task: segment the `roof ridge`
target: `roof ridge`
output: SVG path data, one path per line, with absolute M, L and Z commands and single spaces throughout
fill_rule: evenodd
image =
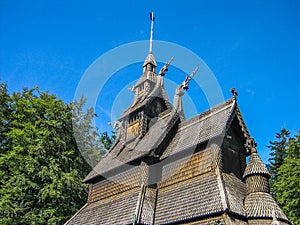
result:
M 228 108 L 230 104 L 234 103 L 232 98 L 231 98 L 227 100 L 211 108 L 210 108 L 199 114 L 198 114 L 191 118 L 182 122 L 180 125 L 180 127 L 182 127 L 187 124 L 195 122 L 196 119 L 197 121 L 214 112 L 218 111 L 218 109 L 222 109 L 224 107 Z
M 84 209 L 88 206 L 88 203 L 87 203 L 81 207 L 68 221 L 63 224 L 66 225 L 70 222 Z
M 240 126 L 241 126 L 242 130 L 247 136 L 244 137 L 246 138 L 250 138 L 250 136 L 251 136 L 249 131 L 246 125 L 240 110 L 238 104 L 236 100 L 235 103 L 235 104 L 237 115 L 239 122 Z
M 224 181 L 222 176 L 221 173 L 220 169 L 217 167 L 215 170 L 216 173 L 218 186 L 221 198 L 222 204 L 223 209 L 224 211 L 229 210 L 229 205 L 230 205 L 228 201 L 228 196 L 226 192 Z

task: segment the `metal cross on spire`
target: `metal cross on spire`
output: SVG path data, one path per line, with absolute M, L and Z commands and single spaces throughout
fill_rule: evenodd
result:
M 152 12 L 150 12 L 151 27 L 150 34 L 150 42 L 149 53 L 152 53 L 152 49 L 153 37 L 154 20 L 155 20 L 154 13 Z

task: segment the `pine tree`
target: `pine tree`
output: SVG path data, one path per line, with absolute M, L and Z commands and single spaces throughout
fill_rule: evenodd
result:
M 274 141 L 270 141 L 270 146 L 266 146 L 271 150 L 269 162 L 268 167 L 271 176 L 270 179 L 270 187 L 271 193 L 275 198 L 276 189 L 273 184 L 276 182 L 278 175 L 278 171 L 279 167 L 283 164 L 284 159 L 287 155 L 287 145 L 289 140 L 290 134 L 290 133 L 287 129 L 283 128 L 279 133 L 276 133 L 276 139 L 278 139 Z
M 277 178 L 274 183 L 274 188 L 276 191 L 275 196 L 277 201 L 281 206 L 283 210 L 289 219 L 296 225 L 300 225 L 300 131 L 295 137 L 288 142 L 287 151 L 287 156 L 284 158 L 283 163 L 278 170 Z

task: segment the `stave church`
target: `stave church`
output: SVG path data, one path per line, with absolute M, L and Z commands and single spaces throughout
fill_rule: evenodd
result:
M 164 77 L 173 58 L 169 61 L 158 72 L 157 64 L 152 51 L 152 45 L 154 17 L 151 13 L 150 49 L 142 66 L 142 73 L 139 79 L 132 89 L 134 96 L 132 102 L 128 102 L 128 107 L 113 125 L 116 132 L 116 138 L 113 144 L 105 156 L 86 177 L 83 182 L 89 184 L 89 191 L 87 203 L 74 215 L 67 221 L 65 225 L 132 225 L 151 224 L 222 225 L 272 225 L 279 224 L 288 225 L 292 224 L 270 194 L 268 181 L 270 174 L 259 156 L 254 139 L 250 135 L 242 116 L 237 101 L 237 92 L 232 88 L 232 98 L 189 119 L 185 119 L 182 101 L 182 97 L 188 89 L 189 82 L 196 73 L 197 69 L 177 87 L 172 105 L 169 100 L 164 85 Z

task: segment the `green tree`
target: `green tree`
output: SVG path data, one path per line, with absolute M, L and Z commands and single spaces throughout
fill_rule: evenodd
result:
M 6 152 L 10 145 L 10 144 L 9 140 L 5 134 L 6 134 L 9 128 L 9 124 L 10 122 L 9 118 L 11 113 L 9 105 L 10 103 L 10 97 L 7 91 L 7 85 L 4 83 L 0 83 L 0 153 L 2 153 Z
M 287 155 L 287 145 L 289 140 L 290 134 L 290 133 L 287 129 L 283 128 L 279 133 L 276 133 L 276 140 L 274 141 L 270 141 L 270 146 L 266 146 L 271 150 L 268 167 L 271 176 L 270 179 L 270 187 L 271 193 L 275 198 L 276 189 L 274 185 L 273 185 L 276 181 L 277 180 L 278 172 L 279 167 L 283 164 L 284 159 Z
M 84 110 L 84 106 L 86 102 L 86 100 L 83 96 L 78 102 L 76 101 L 70 104 L 72 109 L 72 114 L 73 136 L 75 137 L 78 149 L 83 157 L 90 166 L 93 167 L 99 162 L 101 158 L 106 152 L 110 147 L 113 140 L 106 132 L 99 134 L 97 128 L 93 126 L 93 122 L 95 115 L 94 111 L 92 108 Z
M 11 142 L 9 138 L 8 138 L 6 134 L 9 130 L 10 124 L 10 117 L 11 113 L 10 106 L 10 97 L 7 91 L 7 85 L 3 83 L 0 83 L 0 155 L 6 154 L 9 150 L 11 146 Z M 0 182 L 0 186 L 2 186 L 8 178 L 8 174 L 6 172 L 8 168 L 7 164 L 1 164 L 0 162 L 0 178 L 1 176 Z M 0 194 L 0 198 L 2 197 Z
M 283 164 L 279 167 L 277 176 L 278 176 L 274 184 L 274 189 L 275 187 L 276 192 L 275 196 L 277 201 L 281 206 L 283 210 L 291 221 L 296 225 L 300 225 L 300 131 L 296 136 L 288 142 L 287 151 L 287 156 L 283 159 Z
M 77 133 L 80 129 L 86 128 L 81 133 L 83 142 L 88 143 L 84 146 L 95 144 L 89 151 L 99 160 L 104 151 L 104 147 L 96 133 L 96 129 L 90 125 L 94 115 L 93 110 L 89 109 L 85 111 L 82 108 L 84 100 L 78 103 L 67 104 L 46 92 L 41 92 L 38 88 L 28 89 L 9 95 L 5 84 L 1 84 L 0 89 L 0 121 L 1 125 L 0 132 L 0 173 L 1 177 L 0 186 L 0 224 L 62 224 L 80 208 L 86 202 L 88 186 L 82 184 L 82 180 L 91 169 L 79 151 L 78 145 L 73 135 L 73 128 L 77 126 Z M 77 117 L 72 120 L 76 111 Z

